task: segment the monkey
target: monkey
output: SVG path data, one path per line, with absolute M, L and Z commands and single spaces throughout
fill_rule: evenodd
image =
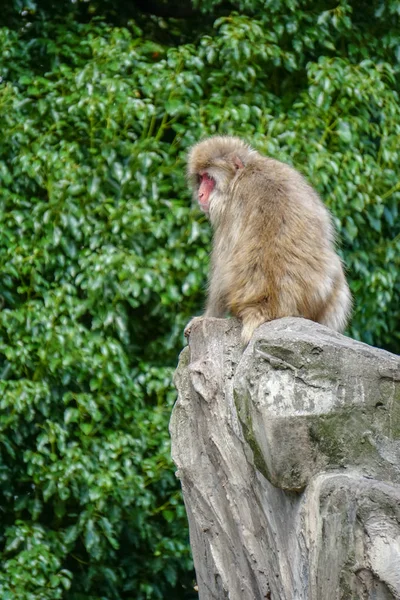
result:
M 248 344 L 256 328 L 263 323 L 283 317 L 302 317 L 322 324 L 339 332 L 343 331 L 349 318 L 352 302 L 342 263 L 335 250 L 335 236 L 331 215 L 316 192 L 300 173 L 289 165 L 259 153 L 239 137 L 227 136 L 212 136 L 194 145 L 189 151 L 187 172 L 189 181 L 200 208 L 209 218 L 213 231 L 213 240 L 205 317 L 224 317 L 228 312 L 242 321 L 241 339 L 244 345 Z M 193 322 L 202 317 L 196 317 L 186 326 L 185 335 L 189 336 Z

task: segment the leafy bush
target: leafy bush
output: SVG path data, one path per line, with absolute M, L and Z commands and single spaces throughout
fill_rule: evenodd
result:
M 201 287 L 205 249 L 198 255 L 195 242 L 201 234 L 198 225 L 190 223 L 184 202 L 174 200 L 183 184 L 174 168 L 175 157 L 168 143 L 160 141 L 163 124 L 158 124 L 152 99 L 143 98 L 142 86 L 154 85 L 147 77 L 155 49 L 144 42 L 138 54 L 136 38 L 126 30 L 114 30 L 100 24 L 84 27 L 71 25 L 70 29 L 52 27 L 48 40 L 39 39 L 29 47 L 10 31 L 1 32 L 8 53 L 3 68 L 19 76 L 4 87 L 2 97 L 5 122 L 1 135 L 5 162 L 1 164 L 3 233 L 0 251 L 2 310 L 0 314 L 2 388 L 0 426 L 1 454 L 1 503 L 8 516 L 1 533 L 3 570 L 0 576 L 0 597 L 27 598 L 161 598 L 180 583 L 190 583 L 190 561 L 184 512 L 170 460 L 167 427 L 174 396 L 171 383 L 178 348 L 182 345 L 182 328 L 194 305 L 187 299 Z M 45 76 L 32 71 L 40 53 L 53 67 Z
M 195 41 L 187 42 L 188 22 L 152 17 L 118 27 L 93 18 L 85 24 L 69 14 L 31 13 L 17 27 L 0 29 L 2 88 L 0 92 L 2 111 L 0 176 L 2 228 L 0 240 L 0 388 L 0 491 L 2 507 L 0 597 L 24 600 L 181 598 L 191 585 L 191 568 L 185 516 L 169 456 L 168 419 L 175 396 L 171 382 L 185 322 L 201 310 L 208 261 L 209 229 L 203 217 L 191 208 L 184 175 L 184 153 L 199 137 L 216 132 L 240 134 L 266 153 L 297 166 L 313 182 L 334 214 L 356 303 L 350 334 L 367 342 L 399 351 L 400 232 L 398 210 L 400 187 L 398 178 L 400 119 L 398 2 L 375 9 L 371 4 L 342 2 L 333 10 L 328 3 L 242 0 L 239 15 L 209 0 L 201 3 Z M 207 25 L 210 16 L 217 17 L 212 28 Z

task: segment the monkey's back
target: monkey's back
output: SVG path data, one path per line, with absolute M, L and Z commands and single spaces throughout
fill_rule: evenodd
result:
M 232 184 L 229 200 L 230 206 L 215 235 L 215 244 L 221 264 L 226 266 L 218 269 L 222 275 L 221 284 L 225 289 L 228 307 L 235 314 L 240 313 L 241 307 L 259 303 L 267 303 L 272 318 L 289 315 L 298 315 L 315 320 L 319 320 L 325 304 L 333 293 L 337 282 L 344 280 L 341 262 L 334 249 L 334 238 L 330 215 L 317 194 L 299 173 L 284 163 L 256 155 L 246 166 Z

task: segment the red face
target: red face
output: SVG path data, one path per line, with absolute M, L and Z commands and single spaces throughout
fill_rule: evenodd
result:
M 211 193 L 215 186 L 215 180 L 205 172 L 200 173 L 200 180 L 198 192 L 198 199 L 201 210 L 207 213 L 209 210 L 209 197 Z

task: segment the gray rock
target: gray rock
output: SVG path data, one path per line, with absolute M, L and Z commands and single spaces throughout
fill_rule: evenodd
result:
M 196 322 L 191 331 L 189 347 L 182 352 L 176 375 L 176 384 L 179 396 L 171 418 L 172 453 L 181 481 L 189 521 L 191 541 L 200 599 L 260 600 L 266 598 L 278 600 L 400 599 L 400 357 L 347 338 L 315 323 L 288 317 L 261 326 L 244 352 L 240 344 L 240 325 L 233 319 L 206 319 Z

